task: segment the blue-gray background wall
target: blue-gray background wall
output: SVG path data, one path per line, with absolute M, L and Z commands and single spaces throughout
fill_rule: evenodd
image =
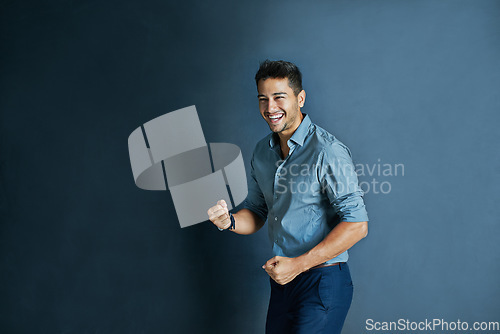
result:
M 404 175 L 361 175 L 360 182 L 387 182 L 391 188 L 387 194 L 368 191 L 365 198 L 370 218 L 370 235 L 352 249 L 350 263 L 356 294 L 343 333 L 364 333 L 366 318 L 382 321 L 440 319 L 447 321 L 500 321 L 499 175 L 500 1 L 245 1 L 52 1 L 0 1 L 0 266 L 0 328 L 2 333 L 263 333 L 269 292 L 268 278 L 260 267 L 271 255 L 266 228 L 249 237 L 219 232 L 208 222 L 180 229 L 169 192 L 142 191 L 134 185 L 128 156 L 127 137 L 136 127 L 162 114 L 196 104 L 207 142 L 231 142 L 241 147 L 247 168 L 254 144 L 270 131 L 259 115 L 253 75 L 264 58 L 291 60 L 303 70 L 307 98 L 304 110 L 313 121 L 334 134 L 351 149 L 355 163 L 370 166 L 404 164 Z

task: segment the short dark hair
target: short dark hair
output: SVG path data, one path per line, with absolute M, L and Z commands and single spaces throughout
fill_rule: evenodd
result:
M 302 75 L 298 67 L 293 63 L 281 60 L 273 61 L 267 59 L 261 63 L 258 71 L 255 76 L 255 81 L 257 85 L 260 80 L 265 80 L 269 78 L 288 78 L 289 85 L 292 89 L 296 97 L 302 90 Z

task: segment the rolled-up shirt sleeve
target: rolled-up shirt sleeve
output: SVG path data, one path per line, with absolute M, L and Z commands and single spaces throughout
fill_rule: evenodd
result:
M 258 183 L 255 175 L 254 164 L 254 156 L 252 156 L 251 163 L 250 177 L 248 180 L 248 194 L 244 202 L 244 208 L 246 208 L 257 214 L 264 222 L 267 220 L 268 210 L 265 198 Z
M 331 204 L 342 221 L 349 222 L 360 222 L 369 221 L 368 217 L 363 199 L 364 194 L 359 185 L 357 175 L 351 158 L 351 154 L 348 148 L 340 142 L 337 142 L 324 148 L 320 154 L 319 158 L 320 172 L 319 176 L 322 189 L 326 193 Z

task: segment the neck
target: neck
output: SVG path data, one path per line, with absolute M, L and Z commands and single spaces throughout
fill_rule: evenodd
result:
M 288 129 L 285 131 L 278 133 L 279 138 L 281 147 L 287 147 L 287 142 L 291 137 L 300 125 L 304 117 L 302 113 L 300 111 L 299 116 L 299 118 L 297 124 L 295 124 L 292 128 Z

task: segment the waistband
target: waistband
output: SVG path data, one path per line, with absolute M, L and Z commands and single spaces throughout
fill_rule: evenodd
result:
M 327 267 L 341 265 L 347 263 L 345 262 L 338 262 L 329 264 L 324 263 L 310 268 L 309 270 L 313 270 L 314 269 Z

